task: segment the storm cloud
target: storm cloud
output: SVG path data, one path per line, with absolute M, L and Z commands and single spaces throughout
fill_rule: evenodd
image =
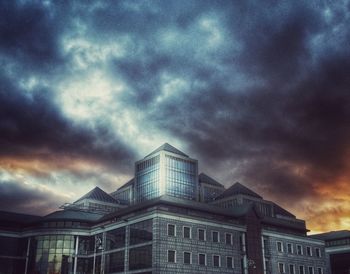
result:
M 350 86 L 350 29 L 350 1 L 302 1 L 269 1 L 264 3 L 257 1 L 159 1 L 75 1 L 70 3 L 17 1 L 1 4 L 0 29 L 0 81 L 0 161 L 4 188 L 21 186 L 17 175 L 27 176 L 35 187 L 56 185 L 59 180 L 76 186 L 87 180 L 86 192 L 96 183 L 112 191 L 132 176 L 134 162 L 165 142 L 169 142 L 191 156 L 198 159 L 202 170 L 229 187 L 235 181 L 240 181 L 269 199 L 281 204 L 301 218 L 306 218 L 315 232 L 331 228 L 319 222 L 317 212 L 330 216 L 333 211 L 338 221 L 328 222 L 339 228 L 350 222 L 345 215 L 349 208 L 349 194 Z M 30 166 L 35 160 L 37 168 Z M 314 209 L 310 204 L 318 204 Z

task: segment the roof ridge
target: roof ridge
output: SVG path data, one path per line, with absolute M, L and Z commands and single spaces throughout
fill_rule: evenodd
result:
M 73 203 L 76 203 L 84 199 L 89 199 L 106 202 L 112 203 L 116 203 L 117 201 L 115 198 L 97 186 L 94 187 L 96 188 L 94 188 L 77 200 Z
M 152 155 L 164 150 L 172 153 L 180 155 L 186 157 L 190 157 L 184 153 L 168 143 L 165 143 L 153 151 L 149 154 L 144 157 L 145 158 L 146 158 Z

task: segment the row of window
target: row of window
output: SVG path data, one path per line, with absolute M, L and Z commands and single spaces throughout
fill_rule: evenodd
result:
M 301 274 L 324 274 L 324 272 L 323 268 L 319 267 L 315 268 L 312 266 L 305 267 L 304 265 L 300 265 L 298 269 L 299 271 L 298 273 Z M 278 263 L 278 270 L 280 274 L 284 274 L 287 273 L 286 270 L 285 264 L 283 263 Z M 289 264 L 288 270 L 289 270 L 288 274 L 295 274 L 297 273 L 296 270 L 297 269 L 295 265 L 293 264 Z
M 225 236 L 223 240 L 220 239 L 220 233 L 217 231 L 211 231 L 211 238 L 212 242 L 218 243 L 223 242 L 229 245 L 233 245 L 233 237 L 232 233 L 225 233 Z M 182 228 L 182 232 L 183 238 L 192 239 L 192 228 L 188 226 L 183 226 Z M 201 241 L 207 241 L 207 237 L 206 229 L 198 228 L 197 231 L 197 239 Z M 167 227 L 167 232 L 168 236 L 176 237 L 176 225 L 172 224 L 168 224 Z
M 177 253 L 175 250 L 168 250 L 167 256 L 168 260 L 167 258 L 168 263 L 176 263 L 178 262 Z M 206 266 L 207 264 L 207 254 L 203 253 L 198 253 L 198 265 Z M 221 257 L 220 255 L 212 255 L 212 266 L 215 267 L 220 267 L 222 266 Z M 186 264 L 192 264 L 192 253 L 190 252 L 183 252 L 183 263 Z M 234 266 L 234 261 L 232 256 L 226 256 L 226 264 L 225 266 L 232 269 Z
M 296 252 L 294 249 L 294 245 L 291 243 L 287 243 L 287 253 L 291 254 L 304 255 L 304 250 L 302 245 L 298 244 L 296 246 Z M 278 241 L 276 242 L 277 246 L 277 251 L 280 252 L 284 252 L 284 246 L 282 242 L 280 241 Z M 311 246 L 306 246 L 306 255 L 309 256 L 313 256 L 313 250 Z M 319 248 L 315 248 L 315 256 L 317 257 L 321 257 L 321 249 Z

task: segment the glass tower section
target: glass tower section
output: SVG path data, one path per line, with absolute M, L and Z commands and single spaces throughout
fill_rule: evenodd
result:
M 196 199 L 196 185 L 197 187 L 196 178 L 197 170 L 195 162 L 190 161 L 172 156 L 168 155 L 165 155 L 165 165 L 166 187 L 166 194 L 170 196 L 187 199 L 194 200 Z
M 138 163 L 136 166 L 136 172 L 135 176 L 136 180 L 135 189 L 137 196 L 137 201 L 139 202 L 151 199 L 160 196 L 159 182 L 160 174 L 160 155 L 154 157 Z

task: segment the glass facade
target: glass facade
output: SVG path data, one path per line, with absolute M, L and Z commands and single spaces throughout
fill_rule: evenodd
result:
M 73 264 L 74 242 L 74 236 L 70 235 L 48 235 L 46 236 L 39 236 L 34 238 L 33 241 L 32 248 L 36 250 L 34 269 L 33 273 L 40 274 L 46 274 L 50 273 L 61 274 L 71 273 Z
M 131 248 L 129 251 L 129 270 L 134 270 L 151 268 L 152 266 L 152 245 L 148 245 L 146 246 Z
M 153 237 L 152 233 L 153 225 L 152 220 L 148 220 L 130 225 L 130 245 L 133 245 L 147 242 L 152 241 Z
M 196 164 L 193 162 L 167 155 L 165 156 L 166 172 L 166 194 L 172 196 L 186 199 L 195 200 L 196 198 L 196 192 L 197 184 L 196 179 L 197 171 Z
M 157 156 L 139 163 L 136 166 L 136 176 L 135 189 L 137 197 L 137 201 L 139 202 L 150 199 L 158 197 L 160 194 L 159 184 L 160 174 L 160 155 Z

